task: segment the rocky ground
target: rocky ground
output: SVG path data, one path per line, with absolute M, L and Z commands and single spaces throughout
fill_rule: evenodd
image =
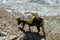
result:
M 17 22 L 15 19 L 16 16 L 17 18 L 18 14 L 15 14 L 13 11 L 12 14 L 9 12 L 8 12 L 4 9 L 0 9 L 0 40 L 45 40 L 44 38 L 46 38 L 46 40 L 55 40 L 60 40 L 60 26 L 59 28 L 60 24 L 59 26 L 60 22 L 59 23 L 60 19 L 59 17 L 60 17 L 60 16 L 41 16 L 44 20 L 45 28 L 45 37 L 43 35 L 42 30 L 39 35 L 36 34 L 37 30 L 36 27 L 31 27 L 31 32 L 29 32 L 29 27 L 26 27 L 29 25 L 25 25 L 24 30 L 22 29 L 22 25 L 19 25 L 18 27 Z M 18 28 L 19 26 L 20 28 L 19 29 L 21 30 L 18 30 Z
M 47 17 L 45 18 L 49 18 L 45 20 L 45 25 L 46 35 L 46 39 L 49 40 L 60 40 L 60 34 L 59 36 L 60 32 L 60 16 L 50 16 L 52 17 Z
M 33 32 L 29 32 L 29 27 L 27 27 L 28 25 L 25 26 L 23 31 L 22 26 L 23 25 L 19 25 L 18 27 L 17 22 L 18 21 L 16 21 L 14 16 L 12 15 L 10 15 L 12 14 L 3 9 L 0 9 L 0 40 L 44 40 L 44 35 L 40 34 L 38 35 L 36 34 L 37 30 L 36 27 L 32 27 L 30 28 L 34 30 L 30 30 Z M 21 30 L 18 30 L 18 28 L 19 26 L 20 28 L 19 29 Z

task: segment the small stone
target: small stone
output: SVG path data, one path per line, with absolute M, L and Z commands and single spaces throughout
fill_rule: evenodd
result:
M 8 34 L 5 32 L 0 32 L 0 36 L 6 36 Z
M 14 40 L 18 38 L 18 36 L 14 35 L 10 35 L 9 38 L 10 40 Z
M 1 37 L 0 36 L 0 40 L 5 40 L 5 38 Z
M 45 40 L 43 37 L 41 40 Z

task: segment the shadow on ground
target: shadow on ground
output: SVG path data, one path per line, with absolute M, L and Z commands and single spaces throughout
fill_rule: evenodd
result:
M 18 29 L 20 30 L 26 35 L 21 39 L 19 40 L 42 40 L 40 39 L 45 38 L 44 35 L 41 35 L 34 32 L 26 31 L 21 28 Z

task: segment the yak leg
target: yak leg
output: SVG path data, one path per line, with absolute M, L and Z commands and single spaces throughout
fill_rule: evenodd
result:
M 25 24 L 24 22 L 23 25 L 22 30 L 24 28 Z M 20 27 L 18 27 L 18 32 L 20 29 Z
M 44 26 L 45 25 L 41 24 L 42 32 L 45 34 Z
M 24 28 L 25 24 L 24 22 L 23 25 L 22 30 Z
M 29 24 L 29 30 L 31 33 L 31 29 Z
M 43 26 L 42 28 L 41 26 L 43 34 L 45 35 L 45 31 Z
M 38 30 L 37 34 L 39 34 L 40 28 L 40 26 L 38 25 L 36 26 Z
M 42 31 L 44 35 L 44 38 L 45 36 L 45 29 L 43 24 L 41 24 Z M 46 39 L 47 38 L 45 38 L 45 39 Z

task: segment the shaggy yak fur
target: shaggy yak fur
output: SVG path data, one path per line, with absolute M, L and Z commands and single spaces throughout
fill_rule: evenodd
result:
M 44 24 L 43 19 L 39 17 L 35 17 L 32 21 L 32 23 L 30 25 L 29 23 L 25 21 L 20 19 L 21 18 L 16 18 L 16 19 L 18 23 L 18 25 L 22 23 L 23 23 L 23 27 L 24 29 L 24 25 L 27 24 L 29 25 L 29 32 L 30 30 L 30 26 L 36 26 L 38 31 L 37 33 L 39 33 L 40 29 L 40 27 L 41 27 L 44 34 L 45 34 L 44 28 Z

